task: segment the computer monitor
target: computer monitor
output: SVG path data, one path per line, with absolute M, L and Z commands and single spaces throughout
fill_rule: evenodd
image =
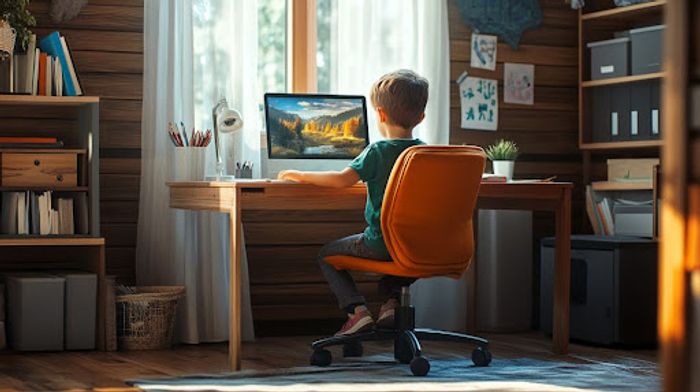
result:
M 332 160 L 351 160 L 361 153 L 369 143 L 366 101 L 364 96 L 304 94 L 273 94 L 267 93 L 265 97 L 266 130 L 267 138 L 267 157 L 271 160 L 311 159 Z

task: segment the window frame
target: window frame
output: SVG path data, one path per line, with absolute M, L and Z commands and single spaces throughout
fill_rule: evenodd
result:
M 287 78 L 288 90 L 294 93 L 314 93 L 318 91 L 316 58 L 317 54 L 317 0 L 287 0 L 288 16 L 288 41 L 287 56 L 289 60 L 287 66 L 287 74 L 291 76 Z

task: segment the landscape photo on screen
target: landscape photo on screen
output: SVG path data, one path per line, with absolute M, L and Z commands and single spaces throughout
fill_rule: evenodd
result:
M 274 158 L 342 158 L 351 159 L 360 154 L 366 145 L 367 135 L 367 128 L 362 98 L 286 96 L 287 97 L 268 97 L 267 106 L 267 130 L 270 134 L 270 156 Z

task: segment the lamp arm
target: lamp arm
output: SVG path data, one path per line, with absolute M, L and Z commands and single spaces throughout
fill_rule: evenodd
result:
M 217 174 L 219 178 L 223 177 L 225 173 L 225 169 L 221 152 L 220 140 L 218 118 L 219 112 L 222 108 L 228 106 L 227 102 L 225 98 L 223 98 L 216 104 L 212 110 L 212 119 L 214 131 L 214 135 L 216 158 L 216 168 Z

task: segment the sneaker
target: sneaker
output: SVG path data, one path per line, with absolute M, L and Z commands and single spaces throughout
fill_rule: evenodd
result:
M 371 330 L 374 326 L 374 321 L 369 311 L 366 307 L 362 307 L 358 306 L 353 314 L 348 314 L 348 319 L 341 328 L 334 336 L 339 336 L 350 335 Z
M 376 323 L 378 327 L 383 328 L 394 328 L 395 310 L 399 305 L 398 299 L 390 298 L 386 303 L 382 305 L 380 309 L 379 316 Z

